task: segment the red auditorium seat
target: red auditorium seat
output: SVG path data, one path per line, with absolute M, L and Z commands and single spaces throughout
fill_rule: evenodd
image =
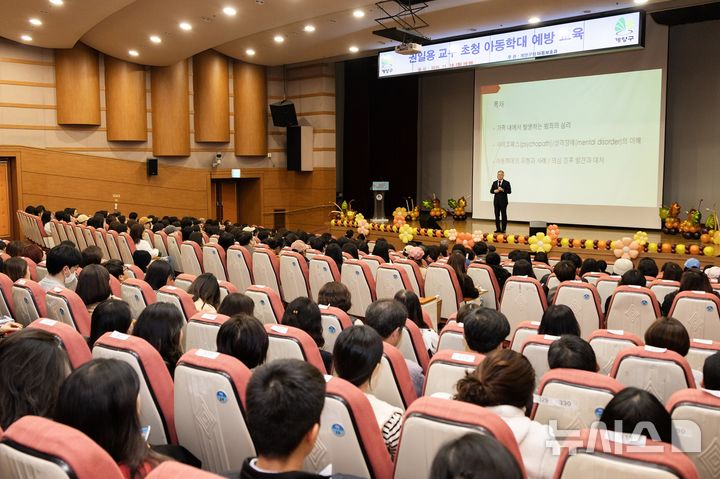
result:
M 340 282 L 340 274 L 337 265 L 334 260 L 327 256 L 321 255 L 314 255 L 309 262 L 309 279 L 311 294 L 314 301 L 318 300 L 320 290 L 327 282 Z
M 172 258 L 174 270 L 181 273 L 185 272 L 182 253 L 181 255 L 180 245 L 182 242 L 182 237 L 181 232 L 177 231 L 165 236 L 166 241 L 167 245 L 167 249 L 168 255 Z
M 133 318 L 137 319 L 144 309 L 147 306 L 156 302 L 156 293 L 152 289 L 150 285 L 143 280 L 135 279 L 125 279 L 121 284 L 121 298 L 129 304 Z
M 192 274 L 186 273 L 181 273 L 175 277 L 173 285 L 177 287 L 186 292 L 188 292 L 192 284 L 195 280 L 197 276 Z
M 407 290 L 412 291 L 413 287 L 409 277 L 404 268 L 400 265 L 383 263 L 379 265 L 375 272 L 376 282 L 376 299 L 393 299 L 395 295 L 398 291 Z
M 175 305 L 181 312 L 185 321 L 186 322 L 198 312 L 190 295 L 178 287 L 174 286 L 166 285 L 156 292 L 156 298 L 157 302 L 165 302 Z
M 279 257 L 279 271 L 282 288 L 281 287 L 283 302 L 288 303 L 299 297 L 310 297 L 310 289 L 308 263 L 304 256 L 294 251 L 284 251 Z
M 85 336 L 90 336 L 91 316 L 81 298 L 73 291 L 67 288 L 55 287 L 46 293 L 47 317 L 66 324 Z
M 409 279 L 412 286 L 412 290 L 420 297 L 425 297 L 425 281 L 419 266 L 414 261 L 403 258 L 399 258 L 394 260 L 393 259 L 393 264 L 402 267 L 405 271 Z
M 13 282 L 5 273 L 0 273 L 0 316 L 7 316 L 15 318 L 13 298 Z
M 510 348 L 516 352 L 520 352 L 526 340 L 530 337 L 536 335 L 540 325 L 540 321 L 523 321 L 517 326 L 511 342 Z
M 506 280 L 503 290 L 500 302 L 500 310 L 507 318 L 511 327 L 511 331 L 506 340 L 512 338 L 515 330 L 520 323 L 524 321 L 540 321 L 547 307 L 547 300 L 543 289 L 538 280 L 532 278 L 520 276 L 512 276 Z
M 716 294 L 697 291 L 684 291 L 677 294 L 674 299 L 668 315 L 680 321 L 686 328 L 691 338 L 699 338 L 720 341 L 720 299 Z
M 228 280 L 236 286 L 240 292 L 244 292 L 247 288 L 253 284 L 252 263 L 252 257 L 249 252 L 245 247 L 237 245 L 232 245 L 227 251 L 226 255 Z
M 21 258 L 26 262 L 28 271 L 30 274 L 30 279 L 37 282 L 39 280 L 37 276 L 37 265 L 32 259 L 22 256 Z
M 368 264 L 359 260 L 350 259 L 346 259 L 343 263 L 341 270 L 341 282 L 347 287 L 351 294 L 352 300 L 352 304 L 351 308 L 348 312 L 352 315 L 358 317 L 363 318 L 368 306 L 376 300 L 376 285 L 374 277 Z
M 200 245 L 193 241 L 183 241 L 180 247 L 180 251 L 183 264 L 183 272 L 197 276 L 204 272 L 203 265 L 203 253 Z
M 417 398 L 405 359 L 398 349 L 386 343 L 383 343 L 384 352 L 380 365 L 380 370 L 371 382 L 369 392 L 378 398 L 394 406 L 404 410 Z
M 13 284 L 12 291 L 12 295 L 15 315 L 14 319 L 25 326 L 29 325 L 33 321 L 41 317 L 47 317 L 46 294 L 44 290 L 40 287 L 38 283 L 31 280 L 19 279 Z
M 686 389 L 675 392 L 669 399 L 666 406 L 673 419 L 678 442 L 677 446 L 686 452 L 695 465 L 702 479 L 716 478 L 718 474 L 717 456 L 718 440 L 718 432 L 720 428 L 720 396 L 707 391 L 694 389 Z
M 685 356 L 691 368 L 698 371 L 702 371 L 704 364 L 706 358 L 720 351 L 720 341 L 715 341 L 695 338 L 691 339 L 690 348 L 686 356 Z
M 294 327 L 277 324 L 265 324 L 265 329 L 268 335 L 269 343 L 266 361 L 269 362 L 276 359 L 298 359 L 305 361 L 314 366 L 324 374 L 326 374 L 325 367 L 317 345 L 313 340 L 306 332 Z
M 568 306 L 573 312 L 580 326 L 581 334 L 583 339 L 587 340 L 594 331 L 603 327 L 603 316 L 599 296 L 595 287 L 591 284 L 580 281 L 574 280 L 572 281 L 566 281 L 560 284 L 557 289 L 553 300 L 553 304 L 562 304 Z
M 436 353 L 430 361 L 426 376 L 423 393 L 423 396 L 430 396 L 436 393 L 444 393 L 452 395 L 456 393 L 456 382 L 478 367 L 481 362 L 484 358 L 484 355 L 478 353 L 461 351 L 443 350 Z
M 252 267 L 254 280 L 256 284 L 266 286 L 270 288 L 282 297 L 279 263 L 279 259 L 275 253 L 268 249 L 256 248 L 252 255 Z
M 644 343 L 641 338 L 631 333 L 621 330 L 612 330 L 602 329 L 592 333 L 588 341 L 595 352 L 598 363 L 602 374 L 609 374 L 616 357 L 622 350 L 632 348 L 636 346 L 642 346 Z
M 373 275 L 373 277 L 376 277 L 378 268 L 382 265 L 386 263 L 384 259 L 375 255 L 370 254 L 359 257 L 359 260 L 364 262 L 368 264 Z
M 210 351 L 216 351 L 217 346 L 216 341 L 218 332 L 223 323 L 227 321 L 229 317 L 225 315 L 203 312 L 199 312 L 192 316 L 189 320 L 186 331 L 186 349 L 202 349 Z
M 651 283 L 649 287 L 651 291 L 655 294 L 659 304 L 662 304 L 666 295 L 679 290 L 680 282 L 660 279 L 656 279 Z
M 336 339 L 343 330 L 352 326 L 353 324 L 348 314 L 338 308 L 325 305 L 319 305 L 323 330 L 323 336 L 325 343 L 322 349 L 332 353 Z
M 284 307 L 278 294 L 273 290 L 266 286 L 252 285 L 244 293 L 254 301 L 254 316 L 265 324 L 276 324 L 280 322 L 284 314 Z
M 60 342 L 63 348 L 66 352 L 72 369 L 76 369 L 92 359 L 91 352 L 84 337 L 74 329 L 66 324 L 52 319 L 42 318 L 32 322 L 28 327 L 35 329 L 40 329 L 48 332 L 54 335 Z
M 441 318 L 449 318 L 449 316 L 457 312 L 464 299 L 462 294 L 462 290 L 454 270 L 446 264 L 436 262 L 430 265 L 427 270 L 425 278 L 425 292 L 427 296 L 438 295 L 442 300 Z
M 500 295 L 501 291 L 494 272 L 491 267 L 485 264 L 475 263 L 471 263 L 467 270 L 467 274 L 471 277 L 474 283 L 478 287 L 488 292 L 482 296 L 482 304 L 486 307 L 497 310 L 500 304 Z
M 660 315 L 659 305 L 654 294 L 651 290 L 645 287 L 633 286 L 618 286 L 612 294 L 606 315 L 606 328 L 611 329 L 621 329 L 642 337 L 647 329 Z
M 144 280 L 144 272 L 137 266 L 133 264 L 125 264 L 126 271 L 126 275 L 130 278 Z
M 430 361 L 428 350 L 425 345 L 421 331 L 415 323 L 408 319 L 401 333 L 401 338 L 397 346 L 397 348 L 405 358 L 413 361 L 421 367 L 424 373 L 426 372 Z
M 218 280 L 227 281 L 226 252 L 224 248 L 216 243 L 206 243 L 202 248 L 203 268 L 205 272 L 212 273 Z
M 467 351 L 467 343 L 464 336 L 464 323 L 459 323 L 450 319 L 440 333 L 437 351 L 445 350 L 462 351 Z
M 526 357 L 533 367 L 535 371 L 536 378 L 536 384 L 538 384 L 542 376 L 549 370 L 548 357 L 547 357 L 550 345 L 560 336 L 544 335 L 537 334 L 529 337 L 524 341 L 520 351 L 522 355 Z

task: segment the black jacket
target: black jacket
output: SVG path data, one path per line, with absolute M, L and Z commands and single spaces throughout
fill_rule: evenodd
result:
M 508 194 L 511 194 L 511 186 L 509 181 L 503 179 L 501 185 L 504 191 L 502 192 L 495 193 L 495 191 L 498 187 L 498 180 L 495 180 L 492 184 L 490 191 L 494 196 L 494 202 L 501 204 L 508 204 Z

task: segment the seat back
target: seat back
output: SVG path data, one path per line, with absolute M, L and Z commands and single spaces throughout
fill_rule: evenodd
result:
M 412 291 L 412 285 L 405 269 L 399 265 L 394 264 L 384 263 L 377 268 L 375 273 L 376 279 L 376 291 L 377 299 L 393 299 L 397 292 L 403 290 L 408 290 Z
M 429 397 L 421 397 L 405 413 L 399 446 L 395 461 L 394 478 L 429 478 L 430 466 L 439 449 L 445 444 L 470 432 L 479 433 L 493 437 L 506 447 L 516 460 L 525 477 L 523 462 L 512 430 L 498 415 L 482 407 L 469 403 Z
M 92 358 L 109 358 L 121 360 L 129 364 L 137 373 L 140 383 L 140 424 L 151 426 L 148 442 L 152 444 L 177 444 L 177 439 L 174 419 L 173 380 L 160 354 L 147 342 L 143 339 L 115 331 L 106 333 L 97 340 L 92 349 Z
M 608 273 L 596 272 L 588 272 L 590 273 L 586 273 L 581 277 L 585 280 L 590 284 L 597 286 L 597 284 L 601 277 L 608 275 L 606 274 Z
M 695 388 L 695 381 L 690 367 L 685 358 L 674 352 L 663 348 L 657 348 L 645 345 L 624 350 L 619 353 L 610 372 L 610 376 L 616 379 L 626 386 L 634 386 L 652 393 L 662 402 L 666 402 L 675 391 L 688 388 Z
M 547 303 L 544 291 L 538 281 L 532 278 L 521 276 L 512 276 L 506 280 L 502 294 L 500 306 L 500 310 L 507 318 L 511 327 L 511 331 L 506 339 L 510 339 L 518 325 L 524 321 L 540 321 L 547 307 Z
M 404 410 L 416 399 L 416 395 L 405 359 L 397 348 L 383 342 L 384 352 L 380 365 L 380 370 L 371 382 L 369 392 L 378 398 L 394 406 Z
M 39 318 L 48 316 L 46 304 L 46 293 L 38 283 L 32 280 L 20 279 L 12 285 L 12 298 L 15 316 L 14 319 L 25 326 L 29 325 L 33 321 Z
M 244 293 L 254 301 L 254 316 L 264 324 L 279 324 L 284 314 L 284 307 L 278 293 L 272 289 L 266 286 L 256 285 L 252 285 Z
M 255 455 L 255 449 L 246 424 L 245 394 L 247 384 L 251 374 L 250 370 L 238 360 L 230 356 L 201 349 L 191 349 L 180 358 L 175 371 L 174 398 L 175 420 L 179 444 L 187 449 L 201 461 L 204 469 L 215 472 L 221 472 L 240 469 L 244 460 Z
M 183 272 L 197 276 L 204 273 L 203 264 L 203 256 L 201 247 L 195 241 L 183 241 L 180 245 L 180 249 L 183 265 Z
M 712 459 L 717 449 L 717 433 L 720 429 L 720 397 L 707 391 L 687 389 L 674 393 L 667 402 L 667 408 L 674 422 L 680 449 L 684 450 L 694 463 L 702 479 L 709 479 L 717 477 L 718 473 L 717 463 Z M 695 432 L 691 429 L 684 431 L 678 429 L 682 421 L 684 427 L 690 428 L 695 427 Z
M 4 433 L 0 442 L 0 477 L 19 479 L 96 479 L 98 471 L 102 471 L 102 477 L 106 479 L 123 479 L 123 475 L 112 457 L 86 435 L 71 427 L 38 416 L 26 416 L 17 420 Z
M 424 373 L 426 372 L 430 362 L 429 354 L 423 338 L 422 333 L 417 325 L 412 321 L 408 319 L 405 324 L 405 328 L 402 329 L 400 340 L 396 347 L 406 359 L 413 361 L 421 367 Z
M 310 297 L 310 291 L 309 274 L 307 260 L 299 253 L 292 251 L 282 252 L 279 258 L 280 277 L 282 286 L 282 295 L 284 302 L 289 303 L 299 297 Z
M 190 287 L 197 277 L 198 276 L 186 273 L 181 273 L 175 277 L 174 284 L 176 286 L 185 292 L 189 292 Z
M 412 286 L 412 290 L 420 297 L 425 297 L 424 278 L 420 268 L 416 262 L 414 261 L 403 258 L 393 259 L 393 263 L 404 269 L 407 274 Z
M 252 258 L 249 252 L 244 246 L 234 245 L 227 250 L 226 255 L 228 280 L 236 286 L 239 291 L 243 292 L 253 284 L 252 263 Z
M 476 369 L 484 358 L 484 355 L 472 352 L 464 352 L 448 350 L 443 350 L 436 353 L 430 361 L 426 376 L 423 393 L 423 396 L 430 396 L 436 393 L 444 393 L 453 395 L 457 393 L 456 386 L 457 382 L 467 374 Z
M 605 374 L 609 374 L 617 356 L 621 351 L 638 346 L 642 346 L 644 344 L 642 339 L 636 335 L 622 330 L 611 330 L 603 329 L 593 332 L 588 340 L 595 353 L 598 364 L 600 368 L 600 373 Z
M 91 353 L 87 343 L 83 336 L 74 329 L 66 324 L 51 319 L 41 318 L 31 323 L 28 328 L 39 329 L 49 332 L 57 338 L 67 354 L 72 369 L 76 369 L 92 359 Z
M 238 289 L 231 283 L 227 281 L 219 281 L 220 295 L 220 303 L 230 294 L 238 292 Z
M 77 248 L 78 242 L 76 238 L 74 228 L 72 223 L 68 223 L 64 222 L 62 223 L 66 234 L 67 240 L 68 241 L 72 242 Z
M 324 345 L 322 349 L 331 353 L 332 353 L 336 339 L 343 330 L 352 326 L 352 322 L 348 314 L 338 308 L 325 305 L 319 305 L 323 330 L 323 337 L 325 341 Z
M 224 248 L 216 243 L 206 243 L 202 248 L 203 271 L 211 273 L 220 281 L 227 281 L 228 278 L 226 270 L 226 252 Z
M 180 232 L 176 232 L 170 234 L 165 237 L 167 241 L 167 249 L 168 255 L 172 258 L 173 262 L 173 266 L 176 271 L 181 273 L 185 271 L 182 253 L 181 255 L 180 245 L 182 242 L 182 236 Z
M 385 260 L 381 257 L 374 255 L 370 254 L 359 257 L 359 260 L 364 262 L 368 264 L 373 275 L 373 277 L 376 277 L 377 271 L 382 264 L 386 264 Z
M 185 321 L 186 322 L 198 312 L 193 301 L 191 296 L 186 292 L 175 286 L 166 285 L 156 292 L 156 301 L 170 303 L 176 306 L 181 312 Z
M 106 231 L 102 228 L 96 228 L 91 230 L 93 234 L 95 241 L 96 246 L 100 248 L 102 252 L 103 260 L 106 261 L 112 259 L 107 243 L 106 237 L 107 235 Z
M 587 340 L 594 331 L 601 328 L 603 316 L 599 296 L 595 287 L 591 284 L 580 281 L 574 280 L 564 282 L 559 285 L 557 289 L 553 300 L 553 304 L 563 304 L 569 307 L 573 312 L 580 326 L 581 334 L 582 338 Z
M 26 262 L 28 271 L 30 276 L 30 279 L 37 282 L 39 280 L 37 276 L 37 270 L 36 272 L 37 267 L 36 263 L 31 259 L 23 256 L 21 256 L 21 260 L 22 259 Z
M 279 262 L 278 258 L 273 251 L 268 249 L 256 248 L 252 255 L 252 267 L 254 280 L 256 284 L 267 286 L 277 293 L 282 298 Z
M 311 257 L 308 265 L 309 273 L 309 281 L 311 294 L 311 298 L 317 302 L 320 290 L 327 282 L 340 282 L 340 274 L 337 265 L 333 259 L 324 255 L 316 255 Z
M 85 336 L 90 336 L 91 317 L 87 308 L 80 297 L 73 291 L 67 288 L 55 287 L 48 291 L 46 295 L 47 317 L 68 325 L 81 334 Z
M 488 292 L 482 296 L 483 306 L 497 310 L 500 304 L 500 288 L 495 275 L 491 267 L 485 264 L 475 263 L 471 263 L 467 270 L 467 274 L 471 277 L 476 287 L 481 288 Z
M 0 316 L 7 316 L 15 318 L 13 298 L 13 282 L 10 277 L 3 273 L 0 273 Z
M 216 338 L 220 328 L 230 317 L 224 315 L 205 312 L 199 312 L 191 317 L 187 325 L 186 334 L 186 349 L 200 349 L 213 352 L 217 350 Z
M 37 279 L 38 282 L 45 278 L 46 277 L 48 273 L 47 272 L 46 262 L 44 261 L 39 262 L 35 267 Z
M 459 306 L 463 300 L 462 289 L 454 270 L 446 264 L 440 263 L 432 263 L 427 270 L 425 280 L 425 291 L 427 296 L 437 295 L 442 299 L 441 318 L 447 319 L 453 314 L 457 313 Z
M 669 444 L 645 439 L 634 441 L 612 431 L 593 429 L 580 431 L 579 437 L 574 437 L 566 443 L 567 447 L 560 448 L 560 455 L 553 479 L 569 479 L 587 476 L 590 470 L 592 477 L 647 479 L 698 479 L 697 471 L 691 460 L 683 453 Z
M 670 310 L 669 316 L 679 320 L 686 328 L 691 338 L 702 338 L 716 341 L 720 341 L 720 298 L 713 293 L 709 293 L 698 291 L 683 291 L 676 295 Z
M 720 350 L 720 342 L 709 340 L 695 338 L 697 339 L 691 339 L 690 348 L 686 356 L 685 357 L 693 370 L 702 371 L 703 369 L 704 363 L 707 358 Z
M 605 307 L 607 300 L 607 298 L 611 297 L 614 291 L 617 287 L 620 280 L 620 276 L 604 275 L 598 279 L 596 283 L 596 287 L 604 313 L 608 313 L 605 311 Z
M 142 269 L 134 264 L 127 264 L 125 265 L 126 271 L 126 275 L 131 278 L 139 279 L 144 280 L 145 273 L 142 270 Z
M 529 336 L 524 342 L 520 351 L 522 355 L 526 357 L 533 367 L 535 373 L 536 385 L 539 384 L 540 379 L 546 372 L 550 370 L 548 362 L 548 353 L 550 345 L 560 336 L 546 335 L 538 335 Z
M 55 245 L 59 245 L 63 240 L 63 236 L 66 238 L 66 234 L 61 236 L 60 231 L 61 229 L 60 224 L 57 220 L 53 219 L 50 222 L 51 236 Z M 64 234 L 64 229 L 63 232 Z
M 643 338 L 648 327 L 660 316 L 660 312 L 658 304 L 654 294 L 648 288 L 636 286 L 618 286 L 612 295 L 606 316 L 606 324 L 608 329 L 621 329 L 632 333 Z
M 464 336 L 464 324 L 456 322 L 455 320 L 449 320 L 442 330 L 439 336 L 437 351 L 445 350 L 460 351 L 467 351 L 467 343 Z
M 73 227 L 78 247 L 81 251 L 87 248 L 88 245 L 82 228 L 80 224 L 74 224 Z
M 372 302 L 376 300 L 376 285 L 374 277 L 368 264 L 359 260 L 350 259 L 346 259 L 343 263 L 341 270 L 341 281 L 349 290 L 351 294 L 352 302 L 351 308 L 348 312 L 352 315 L 358 317 L 364 317 L 366 309 Z
M 163 257 L 168 256 L 167 238 L 167 234 L 162 231 L 158 231 L 160 232 L 153 233 L 154 239 L 153 243 L 155 248 L 158 249 L 159 254 Z
M 144 229 L 142 235 L 141 234 L 142 239 L 145 239 L 153 248 L 157 249 L 157 246 L 155 246 L 155 236 L 150 229 Z
M 133 319 L 137 319 L 142 312 L 147 306 L 156 302 L 157 300 L 155 291 L 153 291 L 150 285 L 143 280 L 128 278 L 123 281 L 120 288 L 122 299 L 127 302 L 130 307 Z
M 545 373 L 540 380 L 537 392 L 538 396 L 534 402 L 531 418 L 545 425 L 549 425 L 554 432 L 587 428 L 600 418 L 601 412 L 613 397 L 625 387 L 614 379 L 602 374 L 574 369 L 554 369 Z
M 553 273 L 553 268 L 548 264 L 541 262 L 533 261 L 532 264 L 533 273 L 537 279 L 541 279 L 545 276 Z
M 266 362 L 278 359 L 299 359 L 308 363 L 314 366 L 324 374 L 326 373 L 323 361 L 318 348 L 314 341 L 306 332 L 294 327 L 277 324 L 265 324 L 265 329 L 268 334 L 269 344 L 267 353 Z
M 522 321 L 516 329 L 512 339 L 510 348 L 516 352 L 520 352 L 525 341 L 531 336 L 537 335 L 540 323 L 539 321 Z
M 679 290 L 680 283 L 678 281 L 674 281 L 659 279 L 655 279 L 657 280 L 652 281 L 649 287 L 650 289 L 655 295 L 659 303 L 662 304 L 664 300 L 666 295 Z
M 111 259 L 118 259 L 126 263 L 123 259 L 120 252 L 119 247 L 119 234 L 115 231 L 109 229 L 106 233 L 105 238 L 106 243 Z

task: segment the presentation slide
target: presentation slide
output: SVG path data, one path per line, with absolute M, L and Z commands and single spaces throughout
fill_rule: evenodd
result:
M 480 73 L 476 74 L 475 127 L 473 171 L 473 216 L 480 218 L 493 218 L 491 186 L 498 170 L 504 170 L 506 179 L 512 184 L 508 214 L 510 221 L 542 220 L 559 223 L 655 228 L 659 225 L 657 210 L 662 197 L 663 140 L 663 73 L 661 69 L 497 85 L 482 84 Z

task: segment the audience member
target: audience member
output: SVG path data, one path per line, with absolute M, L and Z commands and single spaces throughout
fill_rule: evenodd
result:
M 17 257 L 22 256 L 22 253 L 25 246 L 25 242 L 18 240 L 8 242 L 4 252 L 11 257 Z
M 159 352 L 168 369 L 169 373 L 173 377 L 176 364 L 182 354 L 182 341 L 184 321 L 182 314 L 175 305 L 168 303 L 154 303 L 147 306 L 139 316 L 133 328 L 132 334 L 145 340 Z
M 42 262 L 44 258 L 44 254 L 42 248 L 34 243 L 25 245 L 22 251 L 22 256 L 31 260 L 36 264 Z
M 475 253 L 476 257 L 475 261 L 483 263 L 485 262 L 485 257 L 488 251 L 487 244 L 482 241 L 475 243 L 472 248 L 474 253 Z
M 542 251 L 538 251 L 535 255 L 534 262 L 541 263 L 546 264 L 544 265 L 549 265 L 549 259 L 546 252 Z
M 472 278 L 469 277 L 466 272 L 465 257 L 459 253 L 454 253 L 450 255 L 447 263 L 455 272 L 458 281 L 462 290 L 462 294 L 464 298 L 475 299 L 479 297 L 479 292 L 473 282 Z
M 111 259 L 102 264 L 108 271 L 110 275 L 115 277 L 121 282 L 125 280 L 126 269 L 122 261 L 118 259 Z
M 571 335 L 580 336 L 581 332 L 579 324 L 576 319 L 575 315 L 571 308 L 566 305 L 558 304 L 549 306 L 543 315 L 538 330 L 538 334 L 543 335 L 550 335 L 554 336 Z
M 599 368 L 594 350 L 587 341 L 576 335 L 570 334 L 563 335 L 551 344 L 548 353 L 548 361 L 550 369 L 562 368 L 582 370 L 592 372 L 598 372 Z
M 635 269 L 629 269 L 623 273 L 617 286 L 631 286 L 646 287 L 647 281 L 645 277 L 639 270 Z M 605 306 L 605 311 L 608 311 L 612 298 L 612 295 L 606 299 Z
M 662 271 L 662 279 L 670 281 L 680 281 L 682 276 L 683 271 L 681 267 L 677 263 L 673 262 L 667 262 L 663 264 L 661 271 Z
M 340 246 L 336 243 L 331 243 L 326 246 L 324 254 L 335 261 L 339 272 L 341 272 L 344 259 Z
M 218 240 L 218 245 L 222 247 L 226 251 L 235 244 L 235 238 L 233 234 L 229 232 L 225 231 L 220 234 Z
M 706 358 L 704 362 L 703 371 L 702 387 L 707 390 L 714 391 L 720 391 L 720 352 L 717 352 Z
M 95 343 L 101 336 L 107 332 L 117 331 L 123 333 L 129 333 L 132 325 L 132 316 L 130 308 L 127 302 L 116 299 L 108 299 L 98 304 L 94 309 L 91 316 L 91 327 L 88 342 L 89 347 L 92 348 Z
M 20 279 L 30 279 L 30 272 L 28 267 L 28 263 L 21 257 L 12 257 L 4 262 L 4 271 L 7 276 L 14 282 Z
M 590 273 L 598 272 L 598 264 L 596 259 L 592 258 L 586 258 L 583 262 L 580 269 L 578 275 L 582 280 L 585 274 Z
M 242 293 L 235 292 L 227 295 L 222 301 L 218 309 L 218 314 L 222 314 L 227 316 L 231 316 L 242 313 L 253 316 L 254 312 L 254 301 L 249 297 Z
M 82 259 L 81 254 L 75 247 L 61 244 L 50 249 L 47 255 L 46 263 L 47 275 L 38 283 L 46 292 L 53 288 L 57 287 L 74 289 L 77 281 L 76 272 Z
M 468 348 L 472 351 L 483 354 L 489 353 L 502 347 L 503 342 L 510 333 L 511 329 L 510 325 L 506 317 L 503 313 L 488 308 L 480 307 L 474 309 L 464 317 L 464 335 Z
M 167 261 L 158 260 L 151 263 L 146 272 L 144 281 L 149 284 L 152 289 L 156 291 L 166 285 L 173 285 L 175 276 L 171 265 Z
M 79 276 L 77 285 L 76 292 L 86 306 L 91 315 L 95 308 L 99 303 L 108 299 L 112 294 L 109 281 L 109 274 L 107 269 L 100 265 L 92 264 L 82 270 Z
M 133 260 L 133 264 L 139 268 L 143 273 L 147 271 L 147 267 L 148 267 L 152 260 L 151 254 L 149 252 L 141 250 L 136 250 L 132 255 Z
M 512 275 L 505 268 L 501 266 L 501 260 L 499 255 L 495 252 L 489 252 L 486 256 L 486 264 L 491 267 L 495 275 L 500 291 L 502 291 L 504 287 L 505 281 Z
M 536 279 L 532 265 L 530 261 L 523 259 L 521 259 L 514 262 L 512 276 L 525 276 L 531 278 Z
M 626 387 L 614 396 L 604 409 L 599 421 L 608 430 L 622 433 L 643 435 L 649 439 L 670 443 L 672 442 L 672 423 L 670 414 L 659 400 L 652 393 L 633 387 Z
M 718 297 L 718 293 L 714 291 L 708 278 L 704 273 L 697 269 L 689 269 L 682 273 L 679 289 L 666 295 L 660 308 L 662 316 L 668 316 L 675 298 L 680 292 L 687 291 L 700 291 L 717 295 Z
M 658 267 L 654 259 L 648 257 L 644 257 L 639 260 L 637 268 L 646 278 L 650 277 L 650 278 L 654 279 L 658 276 L 659 272 Z
M 390 246 L 388 242 L 382 238 L 381 238 L 376 241 L 375 247 L 373 249 L 372 254 L 381 258 L 387 263 L 390 263 L 389 252 Z
M 470 316 L 474 311 L 483 307 L 476 303 L 468 302 L 470 303 L 464 303 L 458 310 L 455 320 L 458 323 L 464 323 L 466 318 Z
M 351 294 L 348 288 L 343 283 L 332 281 L 334 282 L 329 282 L 322 286 L 318 295 L 318 304 L 336 307 L 341 310 L 347 313 L 351 307 Z
M 203 273 L 195 278 L 187 291 L 191 295 L 197 310 L 203 312 L 216 313 L 220 303 L 220 287 L 217 278 L 211 273 Z
M 353 259 L 359 259 L 359 252 L 356 245 L 352 242 L 348 241 L 349 242 L 344 243 L 341 248 L 343 253 L 345 253 L 349 254 L 352 258 Z
M 298 297 L 287 305 L 281 323 L 285 325 L 295 327 L 304 331 L 313 339 L 320 352 L 326 371 L 330 371 L 332 363 L 332 353 L 321 348 L 326 344 L 323 335 L 322 319 L 320 310 L 316 303 L 306 297 Z
M 449 441 L 440 448 L 433 461 L 429 477 L 433 479 L 520 479 L 524 477 L 522 471 L 515 458 L 504 446 L 491 435 L 475 433 L 467 433 L 459 438 Z
M 84 249 L 81 253 L 81 258 L 80 267 L 83 268 L 91 264 L 101 265 L 103 257 L 101 248 L 95 245 L 91 245 Z
M 559 283 L 559 284 L 550 288 L 547 286 L 547 282 L 542 286 L 546 294 L 548 304 L 552 304 L 559 285 L 562 282 L 574 280 L 576 276 L 576 269 L 573 263 L 566 260 L 562 260 L 556 264 L 553 271 Z
M 154 248 L 148 241 L 143 238 L 143 233 L 145 230 L 144 226 L 139 223 L 134 223 L 130 229 L 130 237 L 134 243 L 136 251 L 145 251 L 149 253 L 151 257 L 158 257 L 159 253 L 158 249 Z
M 394 298 L 405 306 L 408 312 L 408 319 L 412 321 L 419 329 L 422 335 L 425 346 L 431 357 L 437 350 L 439 337 L 436 331 L 432 329 L 430 325 L 426 323 L 423 315 L 423 311 L 418 297 L 413 291 L 407 290 L 400 290 L 395 294 Z
M 690 338 L 686 328 L 681 322 L 674 318 L 668 317 L 661 317 L 652 323 L 646 331 L 644 336 L 645 344 L 651 346 L 659 348 L 664 348 L 675 352 L 684 357 L 688 353 L 690 346 Z
M 220 327 L 216 339 L 217 351 L 221 353 L 235 357 L 251 370 L 265 362 L 269 343 L 269 339 L 264 327 L 257 318 L 245 313 L 240 313 L 232 316 Z
M 613 265 L 613 275 L 620 276 L 633 269 L 633 264 L 630 259 L 622 258 L 618 258 Z

